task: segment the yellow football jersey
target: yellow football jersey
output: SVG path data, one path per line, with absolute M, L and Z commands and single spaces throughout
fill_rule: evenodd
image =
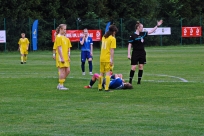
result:
M 111 34 L 108 38 L 102 37 L 101 53 L 100 56 L 100 62 L 110 62 L 111 57 L 110 50 L 112 48 L 116 48 L 116 41 L 115 36 L 114 38 Z
M 66 37 L 67 42 L 68 44 L 68 48 L 71 48 L 72 46 L 69 38 Z
M 56 42 L 54 42 L 53 49 L 53 50 L 57 50 Z
M 61 35 L 57 35 L 56 40 L 55 38 L 55 42 L 58 49 L 58 47 L 62 46 L 61 47 L 62 54 L 64 61 L 68 60 L 68 51 L 69 47 L 68 42 L 66 39 L 68 39 L 66 37 Z M 58 56 L 59 60 L 60 62 L 61 60 L 61 58 L 62 57 Z M 59 50 L 57 49 L 57 53 L 59 56 Z
M 23 50 L 27 50 L 29 44 L 29 40 L 26 38 L 20 38 L 18 44 L 20 45 L 20 49 Z

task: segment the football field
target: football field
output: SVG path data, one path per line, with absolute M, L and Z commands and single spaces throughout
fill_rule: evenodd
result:
M 55 66 L 55 62 L 52 58 L 52 51 L 45 51 L 29 52 L 27 64 L 20 64 L 20 56 L 19 52 L 14 52 L 0 53 L 0 136 L 74 136 L 78 135 L 89 136 L 181 136 L 204 136 L 204 45 L 199 45 L 181 46 L 156 47 L 146 47 L 147 57 L 147 64 L 145 65 L 141 85 L 137 85 L 137 71 L 133 80 L 133 90 L 113 90 L 113 92 L 97 91 L 97 81 L 91 89 L 84 89 L 83 87 L 89 84 L 91 77 L 88 73 L 88 64 L 86 61 L 86 75 L 82 77 L 80 55 L 80 50 L 75 50 L 71 51 L 71 72 L 65 82 L 65 86 L 70 89 L 66 91 L 60 91 L 56 89 L 58 82 L 58 74 Z M 115 50 L 114 63 L 114 73 L 122 73 L 125 80 L 128 81 L 130 69 L 130 60 L 127 59 L 127 48 L 119 48 Z M 96 49 L 93 53 L 94 57 L 93 62 L 93 73 L 99 73 L 99 60 L 100 50 Z

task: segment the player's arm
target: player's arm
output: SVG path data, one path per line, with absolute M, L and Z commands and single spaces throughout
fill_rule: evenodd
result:
M 29 48 L 29 42 L 27 38 L 27 51 Z
M 27 51 L 29 48 L 29 43 L 27 46 Z
M 91 52 L 90 53 L 92 57 L 93 55 L 93 43 L 92 38 L 90 38 L 91 42 L 90 40 L 90 50 Z
M 53 49 L 53 59 L 56 59 L 56 49 Z
M 93 43 L 90 44 L 90 51 L 91 49 L 90 53 L 92 57 L 93 55 Z
M 71 49 L 72 46 L 70 41 L 68 37 L 68 48 L 69 46 L 68 51 L 68 56 L 70 62 Z
M 130 42 L 128 45 L 128 59 L 131 59 L 131 50 L 132 44 Z
M 112 48 L 110 49 L 110 53 L 111 57 L 110 55 L 110 61 L 112 67 L 114 60 L 114 48 Z
M 56 50 L 57 46 L 56 48 L 56 42 L 54 42 L 53 49 L 53 59 L 56 59 Z
M 18 50 L 20 50 L 21 45 L 19 44 Z
M 114 62 L 114 50 L 116 47 L 116 41 L 115 37 L 113 37 L 110 48 L 110 58 L 111 66 L 113 66 Z
M 70 63 L 70 60 L 71 48 L 69 48 L 68 51 L 68 59 Z
M 62 45 L 58 46 L 58 50 L 60 58 L 61 58 L 61 62 L 64 63 L 64 60 L 62 52 L 62 46 L 60 46 Z
M 85 34 L 80 40 L 80 44 L 83 45 L 85 40 Z
M 147 33 L 150 34 L 154 32 L 163 22 L 163 20 L 159 20 L 161 21 L 158 21 L 156 26 L 151 30 Z

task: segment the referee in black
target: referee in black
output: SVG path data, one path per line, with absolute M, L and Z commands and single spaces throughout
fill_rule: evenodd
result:
M 128 43 L 128 59 L 132 60 L 131 61 L 131 68 L 129 76 L 129 83 L 132 84 L 132 79 L 133 79 L 137 64 L 139 68 L 138 75 L 138 80 L 137 84 L 141 84 L 141 80 L 143 73 L 143 68 L 145 63 L 146 65 L 146 52 L 144 46 L 145 41 L 144 38 L 149 34 L 153 33 L 163 22 L 163 20 L 159 20 L 161 21 L 158 21 L 156 26 L 151 30 L 148 32 L 142 32 L 143 30 L 143 24 L 141 24 L 138 20 L 136 23 L 135 27 L 136 31 L 130 37 Z M 131 47 L 133 47 L 132 54 L 131 53 Z

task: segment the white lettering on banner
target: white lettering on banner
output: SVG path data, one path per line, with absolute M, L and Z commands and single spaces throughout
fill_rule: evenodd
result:
M 82 33 L 80 33 L 80 37 L 83 37 L 84 34 Z
M 89 33 L 89 36 L 92 37 L 93 37 L 93 33 Z
M 193 35 L 193 29 L 191 27 L 190 31 L 190 35 Z
M 97 30 L 96 35 L 97 38 L 100 37 L 100 32 L 98 31 Z
M 72 33 L 67 33 L 66 36 L 67 37 L 69 38 L 72 37 L 71 34 Z
M 187 31 L 185 27 L 184 31 L 184 35 L 186 35 Z
M 37 33 L 36 28 L 33 32 L 33 38 L 37 38 L 36 35 Z
M 171 28 L 169 27 L 161 27 L 159 28 L 158 28 L 152 33 L 148 35 L 171 35 Z M 148 31 L 150 31 L 154 28 L 143 28 L 143 32 Z
M 84 36 L 83 31 L 84 30 L 67 30 L 66 33 L 66 37 L 67 37 L 69 38 L 71 42 L 75 42 L 80 41 L 80 38 Z M 92 39 L 94 41 L 100 41 L 101 39 L 101 30 L 89 30 L 89 35 Z M 52 40 L 54 43 L 55 39 L 55 35 L 56 31 L 54 30 L 52 30 Z
M 199 35 L 199 29 L 197 27 L 196 31 L 196 35 Z
M 202 28 L 200 26 L 196 27 L 198 26 L 194 27 L 182 27 L 182 37 L 201 37 L 202 35 Z
M 73 32 L 72 37 L 76 37 L 76 33 L 74 33 Z

